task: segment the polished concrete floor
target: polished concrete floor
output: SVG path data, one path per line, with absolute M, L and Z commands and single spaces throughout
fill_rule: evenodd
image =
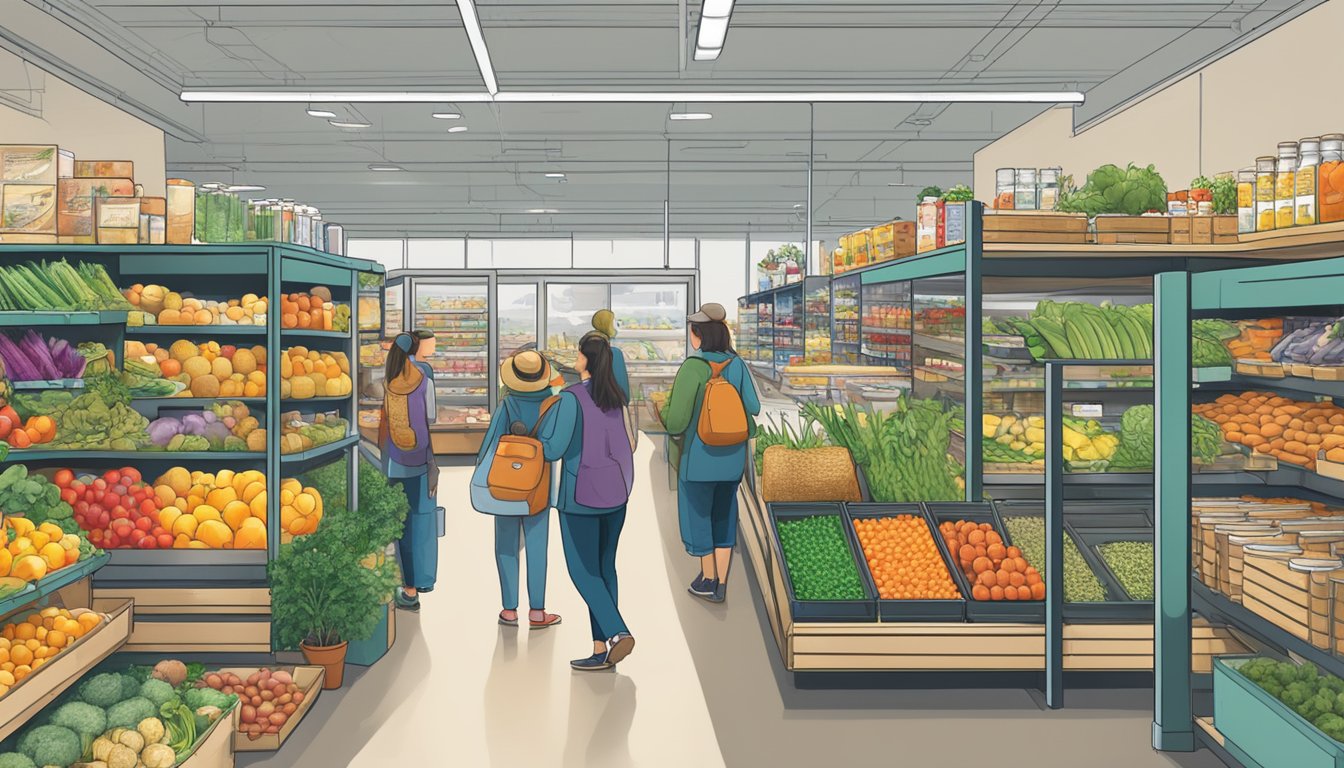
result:
M 641 471 L 620 547 L 621 607 L 639 645 L 617 673 L 575 674 L 566 661 L 590 653 L 587 615 L 565 572 L 558 531 L 552 522 L 548 608 L 565 616 L 563 625 L 540 633 L 497 626 L 499 603 L 491 520 L 449 500 L 466 498 L 467 468 L 446 468 L 439 488 L 450 514 L 448 536 L 441 540 L 440 581 L 419 615 L 400 613 L 397 644 L 385 659 L 366 671 L 351 666 L 344 690 L 324 693 L 281 752 L 239 754 L 237 765 L 276 768 L 470 766 L 596 768 L 630 766 L 738 767 L 889 765 L 936 768 L 1021 764 L 1039 768 L 1213 768 L 1222 764 L 1206 752 L 1171 757 L 1150 750 L 1151 690 L 1071 691 L 1064 711 L 1046 710 L 1037 692 L 1019 689 L 799 690 L 783 669 L 744 568 L 733 571 L 728 603 L 714 607 L 692 599 L 684 589 L 698 568 L 683 552 L 677 530 L 675 502 L 656 440 L 643 440 L 636 462 Z

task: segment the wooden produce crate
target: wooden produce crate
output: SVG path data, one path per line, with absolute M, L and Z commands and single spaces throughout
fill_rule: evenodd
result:
M 1341 768 L 1344 764 L 1344 746 L 1328 737 L 1309 722 L 1240 673 L 1238 669 L 1254 656 L 1239 656 L 1214 659 L 1213 678 L 1214 719 L 1225 740 L 1223 746 L 1235 760 L 1246 766 L 1306 768 Z
M 1042 212 L 986 211 L 982 221 L 982 237 L 984 243 L 997 243 L 1086 244 L 1091 242 L 1087 217 L 1082 214 L 1073 214 Z
M 310 710 L 321 691 L 325 672 L 322 667 L 310 666 L 298 666 L 291 668 L 281 667 L 292 674 L 295 683 L 304 693 L 304 700 L 296 708 L 294 713 L 281 728 L 279 734 L 264 734 L 254 741 L 238 730 L 240 721 L 234 723 L 233 751 L 238 752 L 263 751 L 274 751 L 279 749 Z M 254 668 L 229 668 L 216 671 L 231 673 L 245 679 L 258 670 Z
M 1235 366 L 1235 370 L 1238 374 L 1256 376 L 1268 378 L 1284 378 L 1286 374 L 1284 365 L 1276 362 L 1250 359 L 1237 359 Z
M 1168 244 L 1170 237 L 1169 216 L 1142 216 L 1102 215 L 1095 218 L 1097 244 L 1105 245 L 1132 244 Z
M 1344 366 L 1313 366 L 1312 371 L 1312 379 L 1322 381 L 1344 381 Z
M 270 593 L 265 587 L 99 587 L 94 589 L 93 606 L 100 611 L 121 600 L 134 600 L 137 620 L 126 649 L 130 652 L 173 654 L 178 653 L 271 653 Z
M 1227 542 L 1226 555 L 1227 559 L 1226 582 L 1218 582 L 1214 588 L 1236 603 L 1241 603 L 1244 586 L 1245 548 L 1248 544 L 1253 547 L 1262 545 L 1273 546 L 1273 540 L 1280 535 L 1271 528 L 1265 529 L 1245 528 L 1224 536 Z
M 1246 608 L 1301 640 L 1310 642 L 1313 623 L 1311 589 L 1312 573 L 1304 567 L 1300 558 L 1285 552 L 1248 552 L 1245 558 L 1243 602 Z
M 187 757 L 177 764 L 177 768 L 235 768 L 235 752 L 233 735 L 237 730 L 240 714 L 240 706 L 235 702 L 231 710 L 211 724 L 204 737 L 198 739 L 195 748 Z

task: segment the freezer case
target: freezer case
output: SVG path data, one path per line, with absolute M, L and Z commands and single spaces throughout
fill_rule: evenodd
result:
M 455 278 L 451 282 L 419 278 L 414 279 L 413 326 L 435 333 L 436 349 L 427 359 L 434 372 L 437 409 L 431 430 L 435 435 L 435 453 L 475 452 L 489 424 L 491 376 L 489 278 Z

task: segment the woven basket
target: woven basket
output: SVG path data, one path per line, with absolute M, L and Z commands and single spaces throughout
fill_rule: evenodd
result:
M 854 463 L 847 448 L 835 446 L 796 450 L 777 444 L 766 449 L 763 454 L 762 495 L 766 502 L 858 502 L 863 500 Z

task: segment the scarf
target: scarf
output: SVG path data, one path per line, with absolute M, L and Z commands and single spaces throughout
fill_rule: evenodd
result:
M 403 450 L 409 451 L 417 448 L 415 431 L 410 422 L 408 397 L 415 393 L 424 380 L 424 375 L 413 362 L 409 361 L 399 376 L 386 383 L 382 424 L 384 425 L 393 444 Z

